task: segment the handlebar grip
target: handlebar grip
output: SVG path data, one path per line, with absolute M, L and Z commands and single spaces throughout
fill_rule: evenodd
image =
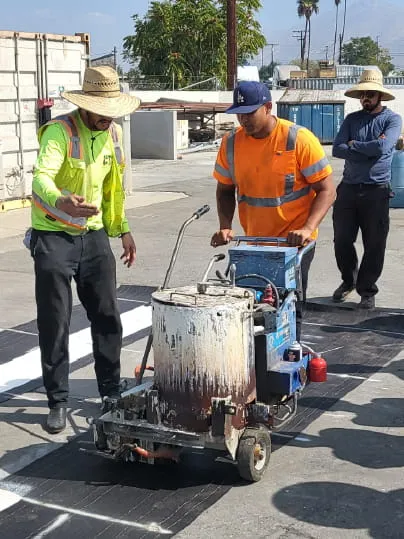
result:
M 211 210 L 209 205 L 205 205 L 200 208 L 193 214 L 196 219 L 198 219 Z

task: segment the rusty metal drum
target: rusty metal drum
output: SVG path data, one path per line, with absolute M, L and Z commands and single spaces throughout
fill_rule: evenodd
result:
M 167 421 L 173 426 L 200 431 L 208 430 L 212 398 L 230 398 L 234 403 L 243 405 L 255 398 L 254 333 L 252 312 L 254 299 L 253 293 L 243 288 L 219 286 L 209 286 L 206 293 L 199 294 L 195 285 L 153 292 L 152 299 L 153 349 L 155 373 L 155 383 L 161 399 L 165 404 Z

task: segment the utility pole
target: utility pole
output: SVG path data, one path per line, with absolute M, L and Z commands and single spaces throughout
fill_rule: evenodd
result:
M 116 71 L 117 67 L 117 48 L 118 47 L 114 46 L 113 53 L 114 68 Z
M 296 38 L 300 43 L 300 53 L 301 63 L 301 67 L 303 70 L 304 56 L 304 52 L 303 48 L 304 40 L 304 30 L 297 30 L 292 32 L 292 36 Z
M 237 73 L 237 47 L 236 30 L 237 26 L 236 17 L 236 0 L 227 0 L 227 90 L 233 90 L 235 86 Z
M 377 47 L 376 62 L 379 62 L 379 45 L 380 35 L 377 35 L 376 38 Z
M 271 48 L 271 65 L 275 64 L 274 63 L 274 47 L 278 46 L 280 44 L 278 43 L 268 43 L 268 47 L 269 45 Z

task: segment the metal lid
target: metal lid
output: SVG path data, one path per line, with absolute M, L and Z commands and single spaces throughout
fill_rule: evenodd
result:
M 254 302 L 254 296 L 252 292 L 244 288 L 220 286 L 212 285 L 208 286 L 206 293 L 202 294 L 198 293 L 196 285 L 192 285 L 177 288 L 155 291 L 152 295 L 153 301 L 180 306 L 189 307 L 195 306 L 200 307 L 210 307 L 218 305 L 233 305 L 248 301 Z

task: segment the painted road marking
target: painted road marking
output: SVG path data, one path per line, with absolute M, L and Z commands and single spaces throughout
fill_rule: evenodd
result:
M 70 519 L 70 515 L 65 513 L 61 515 L 60 515 L 48 526 L 40 532 L 33 537 L 33 539 L 41 539 L 47 536 L 47 535 L 63 525 L 66 521 Z
M 35 379 L 40 378 L 42 374 L 39 347 L 35 347 L 24 354 L 4 364 L 0 365 L 0 393 L 7 392 L 17 387 L 25 384 Z M 142 305 L 126 312 L 121 314 L 121 318 L 123 329 L 123 337 L 126 337 L 151 326 L 151 307 Z M 69 347 L 70 363 L 73 363 L 82 358 L 92 353 L 92 347 L 91 332 L 89 327 L 69 335 Z
M 106 522 L 109 524 L 118 524 L 127 527 L 136 528 L 148 532 L 166 535 L 172 535 L 172 532 L 156 523 L 143 524 L 134 521 L 115 518 L 110 516 L 93 513 L 46 502 L 29 497 L 21 496 L 14 492 L 2 489 L 0 489 L 0 512 L 5 510 L 20 502 L 25 502 L 29 504 L 61 512 L 61 514 L 46 528 L 33 537 L 33 539 L 40 539 L 46 536 L 50 532 L 59 527 L 70 518 L 70 515 L 74 515 Z
M 0 332 L 9 332 L 14 333 L 27 335 L 36 336 L 38 335 L 38 333 L 25 331 L 12 328 L 0 328 Z

